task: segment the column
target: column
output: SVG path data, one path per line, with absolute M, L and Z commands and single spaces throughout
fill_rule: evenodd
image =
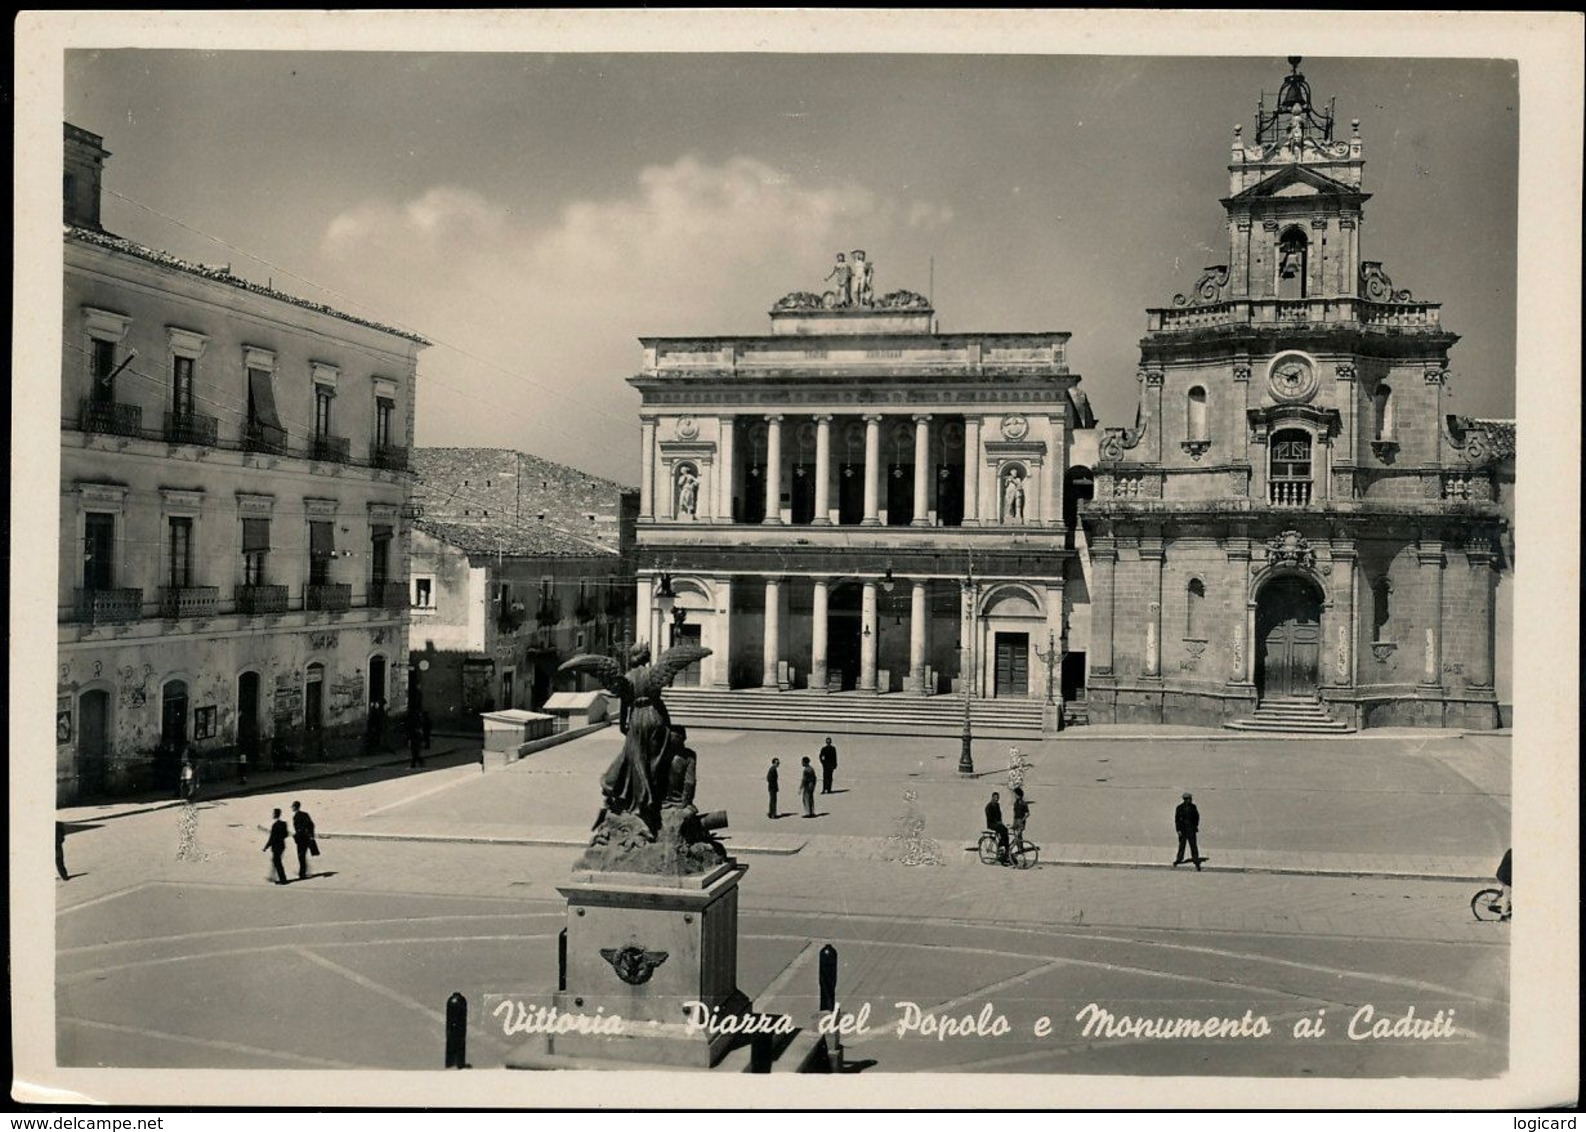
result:
M 1494 648 L 1493 601 L 1494 573 L 1492 567 L 1494 556 L 1491 542 L 1483 536 L 1468 541 L 1465 552 L 1472 576 L 1470 616 L 1476 627 L 1472 646 L 1466 659 L 1467 683 L 1470 688 L 1489 689 L 1493 687 L 1493 660 Z
M 1256 638 L 1257 606 L 1256 601 L 1252 600 L 1247 603 L 1244 631 L 1243 671 L 1240 682 L 1249 685 L 1254 685 L 1254 660 L 1258 645 Z
M 825 578 L 817 578 L 814 582 L 812 613 L 812 649 L 809 687 L 813 690 L 826 691 L 828 682 L 828 618 L 830 581 Z
M 1442 603 L 1444 555 L 1441 541 L 1423 538 L 1417 545 L 1417 561 L 1421 568 L 1419 581 L 1420 599 L 1418 603 L 1419 617 L 1423 635 L 1423 673 L 1421 684 L 1423 691 L 1441 692 L 1441 656 L 1443 633 Z
M 778 524 L 782 522 L 780 513 L 781 463 L 781 424 L 783 417 L 779 414 L 767 415 L 767 469 L 765 489 L 766 493 L 765 524 Z
M 914 416 L 915 425 L 913 503 L 913 513 L 912 526 L 928 526 L 928 487 L 930 480 L 929 453 L 929 423 L 932 417 L 928 414 L 918 414 Z
M 719 446 L 718 499 L 713 519 L 720 523 L 731 523 L 733 519 L 733 503 L 735 460 L 734 450 L 735 418 L 731 415 L 723 415 L 718 418 L 719 424 Z
M 1089 667 L 1093 675 L 1109 677 L 1113 676 L 1114 656 L 1113 632 L 1114 626 L 1113 612 L 1117 550 L 1112 535 L 1101 535 L 1089 543 L 1095 592 L 1092 596 L 1092 628 L 1089 652 Z
M 656 416 L 641 416 L 641 449 L 640 518 L 653 520 L 656 516 L 655 482 Z
M 730 687 L 732 590 L 733 580 L 731 576 L 724 576 L 716 579 L 715 584 L 717 599 L 715 640 L 713 646 L 713 681 L 716 687 L 726 689 Z
M 861 525 L 874 526 L 879 525 L 879 426 L 882 419 L 880 415 L 867 415 L 863 418 L 866 424 L 865 439 L 865 455 L 864 514 Z
M 1064 478 L 1067 468 L 1067 415 L 1054 413 L 1048 416 L 1050 444 L 1044 466 L 1046 473 L 1045 488 L 1041 518 L 1045 525 L 1052 527 L 1060 526 L 1064 519 Z
M 1332 551 L 1334 568 L 1332 581 L 1337 590 L 1332 604 L 1334 617 L 1332 653 L 1333 682 L 1342 687 L 1353 686 L 1355 667 L 1353 657 L 1358 629 L 1356 613 L 1356 584 L 1355 575 L 1356 553 L 1354 546 L 1335 546 Z
M 927 581 L 915 579 L 912 584 L 910 627 L 910 659 L 909 690 L 921 694 L 926 694 L 926 635 L 928 615 L 927 610 Z
M 873 580 L 866 580 L 862 587 L 861 630 L 861 668 L 858 687 L 860 691 L 877 692 L 877 647 L 879 627 L 877 623 L 877 583 Z
M 1146 635 L 1144 662 L 1144 673 L 1147 678 L 1161 679 L 1162 627 L 1162 583 L 1164 548 L 1161 538 L 1141 538 L 1140 549 L 1140 560 L 1146 565 L 1148 606 L 1145 625 Z
M 641 641 L 648 641 L 654 646 L 653 631 L 653 618 L 652 594 L 654 583 L 653 578 L 640 573 L 636 583 L 636 600 L 633 630 L 635 644 Z M 622 659 L 626 667 L 626 658 Z
M 981 421 L 979 417 L 966 415 L 965 420 L 963 526 L 979 526 L 979 485 L 981 460 L 980 443 Z
M 765 583 L 764 642 L 762 686 L 772 688 L 778 687 L 778 663 L 780 658 L 779 619 L 780 603 L 780 578 L 766 578 Z
M 830 444 L 832 415 L 816 415 L 816 468 L 815 499 L 813 525 L 830 525 Z M 824 671 L 824 649 L 822 655 Z
M 975 694 L 977 665 L 974 651 L 977 628 L 977 620 L 975 616 L 976 598 L 975 589 L 968 581 L 961 583 L 960 646 L 960 692 L 972 698 Z
M 1146 424 L 1145 449 L 1136 457 L 1159 465 L 1162 459 L 1164 426 L 1162 414 L 1164 371 L 1157 369 L 1142 370 L 1144 398 L 1148 407 Z

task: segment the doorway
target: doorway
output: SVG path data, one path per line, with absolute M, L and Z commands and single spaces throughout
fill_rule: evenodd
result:
M 324 666 L 318 663 L 308 665 L 306 672 L 304 702 L 304 718 L 305 748 L 315 756 L 323 754 Z
M 859 583 L 834 584 L 829 592 L 827 621 L 828 681 L 840 680 L 840 690 L 849 691 L 857 689 L 861 664 L 861 614 L 862 592 Z
M 1029 633 L 997 632 L 995 636 L 995 646 L 994 697 L 1028 697 Z
M 1255 677 L 1258 694 L 1261 698 L 1315 698 L 1317 694 L 1320 644 L 1321 595 L 1313 585 L 1301 578 L 1291 576 L 1276 579 L 1263 588 L 1257 603 L 1257 634 L 1258 646 Z
M 672 626 L 671 647 L 688 646 L 699 646 L 702 642 L 702 625 L 685 623 Z M 675 676 L 673 686 L 698 687 L 701 683 L 701 660 L 695 660 Z
M 371 658 L 369 666 L 369 680 L 368 701 L 371 706 L 378 703 L 388 707 L 386 658 L 382 655 L 377 655 Z
M 105 790 L 109 755 L 109 731 L 110 701 L 109 694 L 102 690 L 85 692 L 80 698 L 78 723 L 79 793 L 82 797 L 102 794 Z
M 257 765 L 259 737 L 259 700 L 260 680 L 259 673 L 245 672 L 239 676 L 237 696 L 237 744 L 240 752 L 247 756 L 251 764 Z

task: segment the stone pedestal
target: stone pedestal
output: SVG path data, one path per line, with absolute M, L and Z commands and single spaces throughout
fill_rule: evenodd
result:
M 512 1052 L 506 1063 L 509 1068 L 562 1067 L 571 1061 L 710 1068 L 740 1039 L 734 1032 L 712 1034 L 705 1021 L 750 1013 L 753 1007 L 736 985 L 738 884 L 747 868 L 729 862 L 696 877 L 669 877 L 632 873 L 577 873 L 559 890 L 567 900 L 566 988 L 553 997 L 557 1011 L 587 1017 L 622 1018 L 621 1032 L 536 1035 Z

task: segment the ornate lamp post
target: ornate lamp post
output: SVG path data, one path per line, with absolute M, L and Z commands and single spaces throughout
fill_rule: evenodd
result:
M 1066 634 L 1061 646 L 1055 631 L 1049 630 L 1047 648 L 1043 651 L 1037 646 L 1035 651 L 1038 658 L 1044 662 L 1047 672 L 1047 684 L 1046 705 L 1057 707 L 1055 725 L 1056 731 L 1062 731 L 1064 726 L 1061 697 L 1054 698 L 1054 670 L 1059 667 L 1066 650 Z
M 977 599 L 971 559 L 963 586 L 967 606 L 970 612 L 965 630 L 967 637 L 964 645 L 965 661 L 962 672 L 962 681 L 965 695 L 964 720 L 958 769 L 962 774 L 974 774 L 972 751 L 972 710 L 976 669 L 976 649 Z

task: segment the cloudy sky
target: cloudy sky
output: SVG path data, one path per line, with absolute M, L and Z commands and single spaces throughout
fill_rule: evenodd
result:
M 1233 125 L 1252 137 L 1257 96 L 1274 94 L 1289 68 L 1281 55 L 1182 58 L 1066 55 L 471 53 L 78 49 L 65 53 L 65 118 L 106 138 L 105 224 L 113 232 L 425 335 L 437 344 L 420 357 L 419 444 L 517 447 L 630 483 L 637 481 L 637 396 L 624 381 L 640 364 L 639 335 L 765 334 L 769 306 L 789 290 L 818 288 L 836 250 L 865 247 L 876 266 L 876 290 L 932 291 L 943 331 L 1072 331 L 1071 361 L 1105 424 L 1132 420 L 1144 310 L 1191 288 L 1203 266 L 1228 261 L 1221 206 Z M 1367 156 L 1364 258 L 1381 260 L 1396 286 L 1443 305 L 1444 325 L 1464 337 L 1453 353 L 1453 408 L 1474 415 L 1511 415 L 1514 409 L 1518 89 L 1515 63 L 1481 59 L 1315 58 L 1301 64 L 1319 103 L 1335 97 L 1341 136 L 1358 116 Z

